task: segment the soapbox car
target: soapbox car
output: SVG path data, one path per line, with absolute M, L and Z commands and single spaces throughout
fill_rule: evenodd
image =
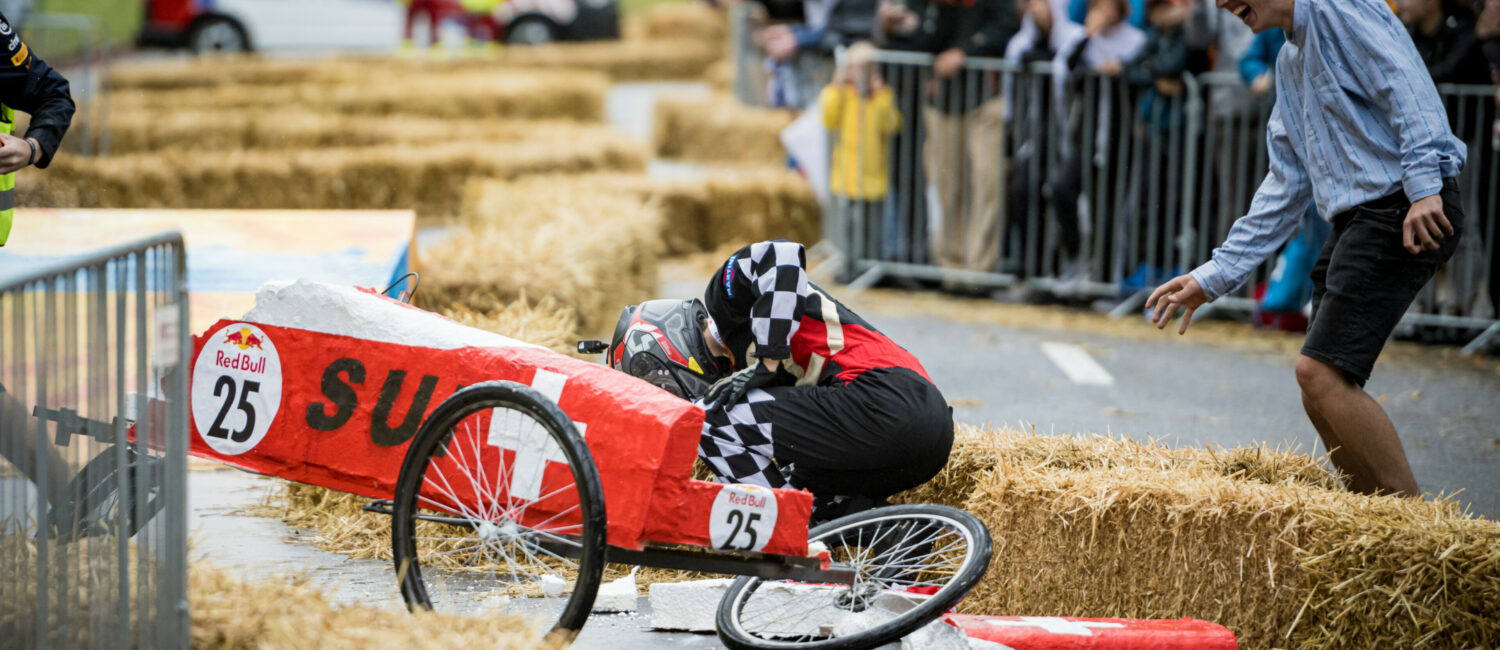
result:
M 194 339 L 190 369 L 190 452 L 240 469 L 369 497 L 368 510 L 391 515 L 392 552 L 399 591 L 410 608 L 471 613 L 512 610 L 536 619 L 540 633 L 570 638 L 584 626 L 610 563 L 738 575 L 717 607 L 717 629 L 725 644 L 734 648 L 866 648 L 899 638 L 947 612 L 977 583 L 991 560 L 991 537 L 979 520 L 960 510 L 936 505 L 903 505 L 865 511 L 809 529 L 810 493 L 691 480 L 704 414 L 700 409 L 643 381 L 594 363 L 474 329 L 370 291 L 300 281 L 261 289 L 256 307 L 240 319 L 220 320 Z M 152 489 L 151 452 L 133 431 L 129 477 L 100 476 L 74 489 L 72 534 L 79 534 L 78 513 L 114 523 L 102 494 L 119 488 Z M 94 427 L 75 416 L 59 429 Z M 144 523 L 131 516 L 129 534 Z

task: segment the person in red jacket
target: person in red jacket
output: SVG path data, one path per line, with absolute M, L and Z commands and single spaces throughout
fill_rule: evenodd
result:
M 746 246 L 728 258 L 711 279 L 703 301 L 652 301 L 625 309 L 609 350 L 609 364 L 703 406 L 706 416 L 698 453 L 719 481 L 807 489 L 815 495 L 814 523 L 884 504 L 887 497 L 925 483 L 945 467 L 953 440 L 952 411 L 918 359 L 807 279 L 804 246 L 790 241 L 765 241 Z

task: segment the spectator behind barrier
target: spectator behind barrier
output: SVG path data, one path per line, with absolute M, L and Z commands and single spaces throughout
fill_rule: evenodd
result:
M 1432 78 L 1435 83 L 1486 84 L 1490 78 L 1487 64 L 1476 34 L 1476 22 L 1472 12 L 1460 6 L 1456 0 L 1399 0 L 1399 14 Z
M 923 154 L 926 178 L 937 198 L 938 222 L 937 232 L 932 239 L 931 254 L 939 266 L 948 269 L 990 272 L 997 269 L 1005 217 L 1001 197 L 1005 196 L 1003 104 L 998 76 L 963 70 L 968 57 L 999 57 L 1017 30 L 1018 17 L 1013 0 L 905 0 L 905 4 L 886 2 L 877 12 L 877 39 L 892 48 L 934 53 L 933 80 L 924 90 L 927 99 L 923 114 L 926 131 Z M 973 292 L 978 288 L 945 279 L 945 288 Z
M 876 0 L 804 0 L 801 21 L 767 26 L 756 33 L 756 41 L 765 50 L 769 81 L 768 95 L 772 105 L 801 109 L 805 107 L 829 76 L 832 65 L 832 54 L 835 48 L 869 38 L 874 30 Z
M 1146 15 L 1146 0 L 1127 0 L 1126 9 L 1120 11 L 1119 16 L 1129 16 L 1130 26 L 1140 30 L 1145 30 L 1147 26 Z M 1093 7 L 1093 0 L 1070 0 L 1068 15 L 1069 20 L 1080 23 L 1085 23 Z
M 1189 0 L 1148 0 L 1148 19 L 1150 26 L 1143 51 L 1124 71 L 1124 77 L 1130 84 L 1151 87 L 1144 99 L 1142 107 L 1143 115 L 1148 117 L 1156 113 L 1155 106 L 1162 96 L 1176 98 L 1183 95 L 1182 77 L 1188 70 L 1189 49 L 1184 28 L 1192 10 Z M 1158 123 L 1163 130 L 1170 125 Z
M 1186 36 L 1186 24 L 1193 11 L 1189 0 L 1148 0 L 1148 21 L 1151 26 L 1145 45 L 1137 58 L 1124 68 L 1122 75 L 1129 84 L 1147 87 L 1140 104 L 1140 116 L 1146 127 L 1137 131 L 1145 141 L 1141 149 L 1148 157 L 1143 166 L 1135 170 L 1137 180 L 1130 188 L 1134 195 L 1127 205 L 1143 208 L 1144 212 L 1133 215 L 1139 225 L 1135 230 L 1141 256 L 1138 267 L 1124 282 L 1124 290 L 1128 293 L 1159 283 L 1176 274 L 1176 269 L 1165 269 L 1168 247 L 1172 244 L 1168 220 L 1174 204 L 1171 191 L 1182 170 L 1170 168 L 1170 131 L 1185 124 L 1183 75 L 1188 72 L 1189 48 Z M 1150 141 L 1159 137 L 1162 146 L 1151 146 Z
M 830 192 L 835 196 L 842 229 L 840 236 L 849 241 L 850 233 L 866 232 L 876 227 L 888 190 L 889 140 L 901 127 L 901 115 L 896 107 L 892 91 L 884 82 L 873 61 L 875 49 L 869 42 L 859 42 L 849 48 L 846 65 L 835 70 L 833 82 L 821 91 L 820 100 L 823 124 L 835 138 L 831 159 L 829 179 Z
M 1067 18 L 1067 0 L 1027 0 L 1020 30 L 1007 46 L 1006 59 L 1016 64 L 1051 63 L 1051 86 L 1039 86 L 1027 82 L 1027 77 L 1007 85 L 1009 118 L 1021 122 L 1013 131 L 1021 137 L 1009 175 L 1007 205 L 1009 213 L 1014 216 L 1006 241 L 1022 239 L 1028 231 L 1019 219 L 1032 214 L 1045 214 L 1047 205 L 1051 205 L 1059 226 L 1062 253 L 1059 294 L 1067 294 L 1088 275 L 1086 261 L 1080 256 L 1081 238 L 1078 205 L 1078 181 L 1076 148 L 1070 146 L 1074 131 L 1067 123 L 1065 91 L 1069 76 L 1070 58 L 1079 53 L 1086 34 L 1083 27 Z M 1053 143 L 1058 149 L 1059 165 L 1054 169 L 1048 151 Z M 1024 246 L 1037 246 L 1037 242 L 1021 241 Z
M 1274 90 L 1274 70 L 1276 59 L 1286 40 L 1284 31 L 1278 28 L 1268 30 L 1257 35 L 1239 64 L 1239 71 L 1242 79 L 1256 96 L 1264 97 Z

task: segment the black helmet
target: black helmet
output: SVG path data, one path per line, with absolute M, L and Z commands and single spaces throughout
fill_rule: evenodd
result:
M 698 299 L 684 300 L 659 299 L 624 308 L 617 325 L 607 352 L 607 361 L 610 367 L 647 381 L 684 399 L 693 400 L 703 396 L 712 384 L 731 370 L 728 360 L 711 354 L 703 333 L 704 325 L 709 316 L 703 303 Z

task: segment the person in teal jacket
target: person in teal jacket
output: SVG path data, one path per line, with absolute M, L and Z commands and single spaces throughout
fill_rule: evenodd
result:
M 1146 0 L 1129 0 L 1131 9 L 1128 20 L 1131 25 L 1143 31 L 1148 28 L 1147 19 Z M 1084 24 L 1088 11 L 1088 0 L 1071 0 L 1068 11 L 1068 19 L 1080 25 Z
M 1271 29 L 1256 35 L 1249 48 L 1239 62 L 1239 69 L 1242 79 L 1258 97 L 1266 96 L 1272 89 L 1272 75 L 1277 57 L 1286 40 L 1284 31 L 1280 29 Z

